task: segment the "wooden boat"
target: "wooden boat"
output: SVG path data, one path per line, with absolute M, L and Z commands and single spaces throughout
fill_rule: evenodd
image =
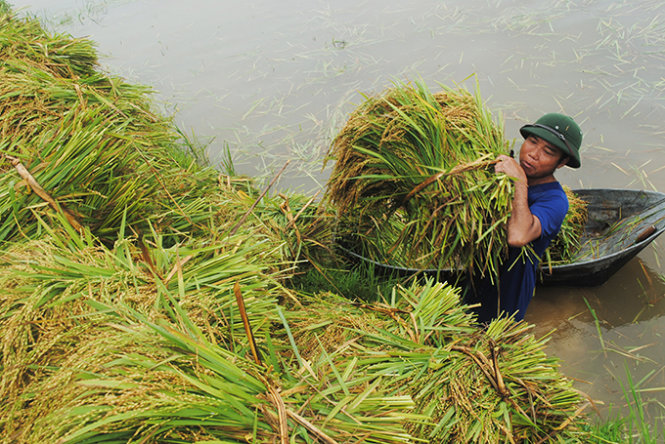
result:
M 604 189 L 583 189 L 573 190 L 578 196 L 588 202 L 589 217 L 582 240 L 582 247 L 573 262 L 559 265 L 542 264 L 539 285 L 548 286 L 560 285 L 581 286 L 594 286 L 602 284 L 625 264 L 658 237 L 665 229 L 665 194 L 651 191 L 602 188 Z M 459 282 L 465 278 L 460 270 L 443 269 L 445 270 L 403 268 L 377 262 L 357 254 L 341 245 L 340 248 L 350 257 L 372 264 L 379 270 L 396 275 L 426 274 L 444 280 Z
M 592 286 L 600 285 L 659 236 L 665 229 L 665 194 L 653 191 L 614 189 L 580 189 L 574 191 L 578 196 L 588 202 L 589 217 L 582 240 L 583 244 L 574 262 L 550 267 L 545 262 L 542 267 L 541 285 L 559 285 Z

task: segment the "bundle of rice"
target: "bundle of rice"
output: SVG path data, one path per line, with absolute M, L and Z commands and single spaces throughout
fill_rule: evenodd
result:
M 75 228 L 86 226 L 105 241 L 112 242 L 122 221 L 141 231 L 150 231 L 145 220 L 151 218 L 154 225 L 171 231 L 190 230 L 198 226 L 198 222 L 180 208 L 188 204 L 191 190 L 200 191 L 204 183 L 215 184 L 216 173 L 198 167 L 191 156 L 183 156 L 178 141 L 180 137 L 169 120 L 151 113 L 147 88 L 128 84 L 117 78 L 98 72 L 95 65 L 97 57 L 92 43 L 88 40 L 47 34 L 35 20 L 21 20 L 8 13 L 1 13 L 0 20 L 0 93 L 3 105 L 0 111 L 0 243 L 21 238 L 31 238 L 41 233 L 38 218 L 51 219 L 55 213 L 64 215 Z
M 109 246 L 122 230 L 150 237 L 156 232 L 169 237 L 162 240 L 170 245 L 189 235 L 221 238 L 233 229 L 242 214 L 262 222 L 264 233 L 275 232 L 290 242 L 283 245 L 284 255 L 298 258 L 313 229 L 321 240 L 333 234 L 324 219 L 312 217 L 316 210 L 310 197 L 295 195 L 283 198 L 265 198 L 262 207 L 249 212 L 251 206 L 261 195 L 249 178 L 224 176 L 201 161 L 196 150 L 166 118 L 151 111 L 150 90 L 99 72 L 96 68 L 96 53 L 91 41 L 46 33 L 36 20 L 22 20 L 9 13 L 0 14 L 0 96 L 4 102 L 0 114 L 0 128 L 3 138 L 0 144 L 0 243 L 40 237 L 50 229 L 62 226 L 60 219 L 78 230 L 85 228 Z
M 475 328 L 474 319 L 460 302 L 459 290 L 442 283 L 425 282 L 405 288 L 396 286 L 390 302 L 371 305 L 352 305 L 337 296 L 321 294 L 302 310 L 290 311 L 288 318 L 302 360 L 314 364 L 328 361 L 331 386 L 354 385 L 355 381 L 364 380 L 367 387 L 378 388 L 389 396 L 407 396 L 413 400 L 415 406 L 396 414 L 416 442 L 542 442 L 557 435 L 564 441 L 583 433 L 579 428 L 580 395 L 572 388 L 571 381 L 561 377 L 556 360 L 546 356 L 543 350 L 545 340 L 538 340 L 531 335 L 527 324 L 504 319 L 494 321 L 483 334 Z
M 277 319 L 277 299 L 294 297 L 277 282 L 293 271 L 284 262 L 283 226 L 296 220 L 284 211 L 291 209 L 304 218 L 298 196 L 291 196 L 288 206 L 259 205 L 239 233 L 216 240 L 210 236 L 185 237 L 185 242 L 166 247 L 162 236 L 146 237 L 143 242 L 120 235 L 112 250 L 102 244 L 89 231 L 53 230 L 42 224 L 46 232 L 39 240 L 11 243 L 0 254 L 0 320 L 0 442 L 83 442 L 113 436 L 117 441 L 128 442 L 140 437 L 153 442 L 173 439 L 189 442 L 206 439 L 242 440 L 255 433 L 258 442 L 271 442 L 279 427 L 273 428 L 277 414 L 267 396 L 267 383 L 260 378 L 265 369 L 258 369 L 251 361 L 250 343 L 245 333 L 243 314 L 249 318 L 259 345 Z M 217 193 L 214 200 L 227 212 L 219 223 L 219 232 L 228 232 L 255 199 L 232 187 Z M 239 308 L 233 286 L 242 288 L 243 308 Z M 203 351 L 212 349 L 212 362 L 203 360 Z M 257 420 L 256 405 L 268 407 Z M 219 208 L 209 208 L 211 221 Z
M 433 95 L 424 85 L 398 84 L 378 97 L 368 97 L 353 113 L 333 142 L 330 157 L 336 161 L 327 189 L 327 197 L 337 209 L 340 221 L 338 233 L 357 252 L 375 260 L 397 266 L 420 268 L 461 268 L 474 266 L 482 272 L 496 269 L 506 244 L 503 226 L 509 217 L 512 192 L 511 178 L 494 173 L 493 166 L 496 156 L 508 153 L 508 143 L 503 139 L 502 126 L 495 123 L 478 95 L 473 96 L 467 91 L 447 88 Z

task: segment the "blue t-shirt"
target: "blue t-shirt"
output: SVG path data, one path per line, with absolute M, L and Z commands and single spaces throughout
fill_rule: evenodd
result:
M 503 264 L 499 273 L 498 280 L 494 285 L 482 285 L 478 286 L 480 302 L 484 305 L 479 311 L 479 321 L 484 322 L 496 317 L 498 305 L 504 314 L 509 315 L 514 313 L 517 320 L 523 319 L 530 301 L 534 293 L 540 259 L 551 242 L 558 234 L 564 218 L 568 210 L 568 200 L 564 190 L 557 181 L 528 187 L 528 203 L 531 213 L 539 219 L 542 228 L 541 236 L 533 241 L 523 248 L 516 248 L 510 247 L 507 261 Z

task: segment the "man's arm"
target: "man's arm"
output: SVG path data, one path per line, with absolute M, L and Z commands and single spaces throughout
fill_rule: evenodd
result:
M 508 244 L 513 247 L 521 247 L 536 239 L 541 236 L 542 230 L 540 220 L 535 216 L 531 212 L 528 205 L 528 184 L 526 175 L 516 160 L 506 155 L 501 155 L 497 158 L 499 161 L 495 166 L 495 171 L 504 173 L 515 178 L 515 192 L 513 198 L 511 215 L 508 221 L 507 232 L 507 236 Z

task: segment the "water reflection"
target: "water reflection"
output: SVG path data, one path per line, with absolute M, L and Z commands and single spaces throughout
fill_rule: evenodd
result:
M 602 414 L 613 412 L 627 412 L 622 386 L 627 387 L 628 372 L 645 402 L 650 417 L 662 416 L 665 399 L 665 348 L 661 346 L 665 331 L 665 284 L 659 274 L 638 257 L 628 263 L 604 284 L 598 287 L 586 288 L 538 288 L 525 319 L 534 324 L 534 332 L 538 337 L 549 335 L 548 352 L 561 359 L 563 372 L 576 381 L 576 387 L 598 402 L 597 409 Z
M 539 287 L 527 313 L 528 320 L 538 326 L 538 330 L 552 328 L 565 329 L 565 323 L 574 319 L 590 322 L 595 321 L 585 300 L 594 311 L 601 324 L 609 328 L 613 328 L 629 323 L 634 323 L 660 316 L 665 312 L 665 284 L 659 274 L 638 257 L 630 261 L 602 285 L 597 287 Z

